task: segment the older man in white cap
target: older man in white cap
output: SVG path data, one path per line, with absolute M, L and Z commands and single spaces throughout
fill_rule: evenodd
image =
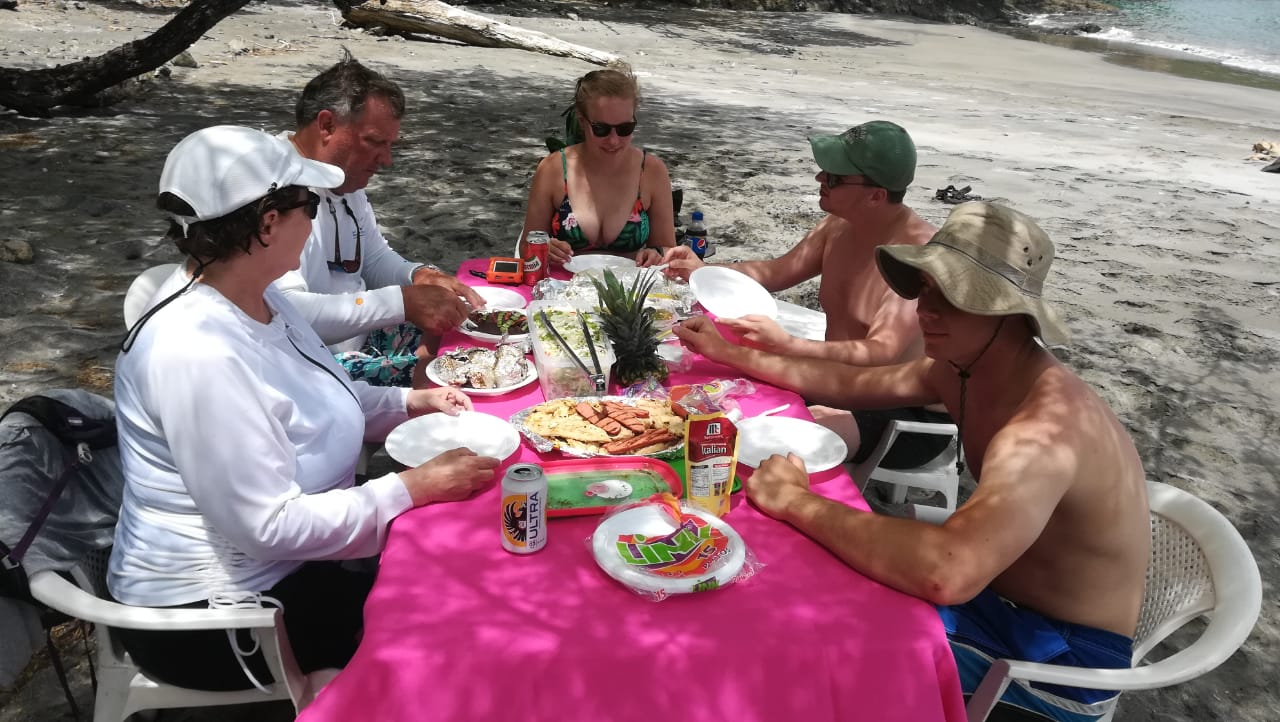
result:
M 1131 439 L 1106 404 L 1043 346 L 1065 342 L 1068 333 L 1040 296 L 1053 255 L 1053 243 L 1029 217 L 995 204 L 976 202 L 959 205 L 928 244 L 880 246 L 876 260 L 885 279 L 898 294 L 918 300 L 917 311 L 927 357 L 900 365 L 871 368 L 783 356 L 729 346 L 706 319 L 693 319 L 676 330 L 683 342 L 714 361 L 727 362 L 757 377 L 837 407 L 870 408 L 944 403 L 956 422 L 978 486 L 972 497 L 941 526 L 864 512 L 811 493 L 803 461 L 793 455 L 768 458 L 745 485 L 750 498 L 761 510 L 800 529 L 867 576 L 939 605 L 966 692 L 971 694 L 993 659 L 1003 657 L 1090 667 L 1128 667 L 1149 554 L 1149 526 L 1143 469 Z M 1113 707 L 1116 693 L 1015 683 L 1001 702 L 1053 720 L 1094 720 Z

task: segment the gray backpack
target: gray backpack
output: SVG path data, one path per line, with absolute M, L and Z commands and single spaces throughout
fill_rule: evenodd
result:
M 24 398 L 0 415 L 0 598 L 9 603 L 0 608 L 0 629 L 15 632 L 31 625 L 33 616 L 44 629 L 55 666 L 62 676 L 59 661 L 48 635 L 49 628 L 67 619 L 32 599 L 27 588 L 27 574 L 43 570 L 68 571 L 90 552 L 111 547 L 123 490 L 123 475 L 116 442 L 114 406 L 108 399 L 80 390 L 50 390 L 41 395 Z M 5 653 L 15 658 L 0 660 L 0 684 L 11 684 L 6 671 L 22 667 L 32 648 L 14 644 Z

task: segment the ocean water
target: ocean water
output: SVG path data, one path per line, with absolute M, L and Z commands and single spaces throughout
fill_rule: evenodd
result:
M 1102 32 L 1085 36 L 1113 47 L 1127 45 L 1181 55 L 1253 74 L 1280 78 L 1280 0 L 1107 0 L 1119 10 L 1113 14 L 1042 15 L 1029 18 L 1028 25 L 1040 28 L 1070 27 L 1083 23 L 1094 23 L 1102 27 Z

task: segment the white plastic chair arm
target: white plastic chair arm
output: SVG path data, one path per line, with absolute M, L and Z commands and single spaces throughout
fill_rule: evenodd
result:
M 949 436 L 955 436 L 957 432 L 957 427 L 953 424 L 947 424 L 927 422 L 921 422 L 901 420 L 895 420 L 898 433 L 910 433 L 929 434 Z
M 276 618 L 282 611 L 272 607 L 238 609 L 162 609 L 125 605 L 102 599 L 83 590 L 53 571 L 41 571 L 32 575 L 29 581 L 29 589 L 34 598 L 48 606 L 72 617 L 111 627 L 154 631 L 244 629 L 257 628 L 272 630 L 276 625 Z
M 1131 690 L 1150 689 L 1177 684 L 1197 677 L 1216 667 L 1239 647 L 1253 626 L 1251 621 L 1242 629 L 1239 620 L 1224 619 L 1222 615 L 1215 615 L 1199 638 L 1191 645 L 1168 657 L 1151 664 L 1128 669 L 1089 669 L 1009 660 L 1009 676 L 1018 679 L 1087 688 L 1111 690 Z

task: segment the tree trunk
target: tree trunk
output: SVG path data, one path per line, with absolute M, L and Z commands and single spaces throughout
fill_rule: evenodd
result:
M 357 4 L 335 0 L 347 22 L 362 27 L 384 27 L 392 31 L 430 34 L 477 46 L 514 48 L 579 59 L 598 65 L 605 65 L 616 59 L 615 55 L 560 40 L 546 34 L 520 28 L 493 20 L 481 15 L 459 9 L 438 0 L 385 0 Z
M 192 45 L 206 32 L 224 18 L 248 4 L 249 0 L 193 0 L 163 26 L 147 37 L 130 42 L 97 57 L 47 69 L 0 69 L 0 104 L 28 115 L 49 115 L 53 108 L 62 105 L 100 105 L 103 91 L 140 74 L 154 70 Z

